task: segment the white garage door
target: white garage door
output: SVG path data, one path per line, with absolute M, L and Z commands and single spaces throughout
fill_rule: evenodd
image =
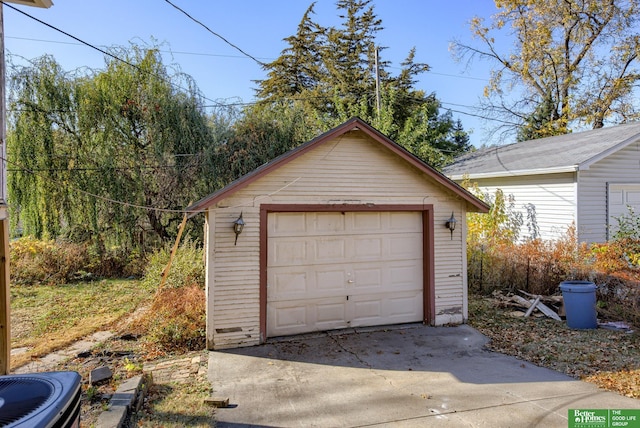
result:
M 609 184 L 608 205 L 608 218 L 609 232 L 608 237 L 611 238 L 618 229 L 618 218 L 622 216 L 629 216 L 629 207 L 632 208 L 636 215 L 640 214 L 640 184 Z
M 423 317 L 423 260 L 422 213 L 404 212 L 324 212 L 302 213 L 270 213 L 268 219 L 267 304 L 267 333 L 269 337 L 343 328 L 421 321 Z

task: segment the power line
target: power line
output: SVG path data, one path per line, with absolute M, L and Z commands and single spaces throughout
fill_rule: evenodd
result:
M 65 187 L 67 188 L 83 194 L 106 202 L 115 204 L 132 208 L 141 209 L 148 211 L 153 211 L 158 212 L 187 214 L 191 212 L 184 210 L 180 210 L 159 208 L 151 206 L 147 206 L 135 204 L 114 199 L 95 194 L 73 186 L 71 186 L 67 183 L 65 183 Z M 44 172 L 49 170 L 36 170 L 22 167 L 16 163 L 12 162 L 5 158 L 4 159 L 0 157 L 0 161 L 3 161 L 16 167 L 13 171 L 19 170 L 20 171 L 49 180 L 52 178 L 50 177 L 44 177 L 36 172 Z M 199 211 L 195 211 L 192 213 L 196 213 Z
M 212 53 L 203 52 L 199 52 L 177 51 L 169 49 L 170 50 L 159 50 L 159 52 L 163 53 L 184 55 L 197 56 L 214 57 L 227 58 L 250 59 L 243 55 L 216 54 Z M 67 45 L 74 46 L 82 46 L 83 44 L 79 43 L 67 42 L 56 40 L 50 40 L 33 38 L 13 36 L 5 36 L 5 39 L 10 39 L 27 41 L 44 43 L 57 44 Z M 276 58 L 266 58 L 266 57 L 262 59 L 268 60 L 270 61 Z M 108 46 L 102 45 L 98 45 L 103 48 L 108 48 Z
M 175 55 L 202 56 L 205 57 L 233 58 L 242 59 L 252 59 L 242 55 L 237 55 L 219 54 L 203 52 L 175 51 L 177 50 L 159 50 L 159 52 Z M 431 70 L 423 72 L 427 75 L 434 75 L 454 78 L 459 79 L 473 80 L 487 82 L 489 79 L 473 76 L 468 76 L 456 74 L 436 72 Z M 81 44 L 69 42 L 50 40 L 13 36 L 5 36 L 5 39 L 12 39 L 45 43 L 71 45 L 81 45 Z M 272 61 L 276 59 L 272 57 L 257 57 L 267 61 Z M 393 69 L 402 70 L 402 67 L 392 66 L 388 66 L 388 68 Z M 108 46 L 100 46 L 105 48 Z
M 112 54 L 107 51 L 89 43 L 65 31 L 60 29 L 37 18 L 19 9 L 4 2 L 1 2 L 4 6 L 14 10 L 34 20 L 39 23 L 48 27 L 65 35 L 66 36 L 71 38 L 82 44 L 100 52 L 106 55 L 122 62 L 141 71 L 142 71 L 139 67 L 124 60 Z
M 169 0 L 164 0 L 169 4 L 181 12 L 185 15 L 190 19 L 204 28 L 209 32 L 222 40 L 230 46 L 237 50 L 245 56 L 251 59 L 257 63 L 261 66 L 264 66 L 265 64 L 257 59 L 253 56 L 247 53 L 237 46 L 229 41 L 225 38 L 216 32 L 212 30 L 202 22 L 196 19 L 184 10 L 173 3 Z
M 34 20 L 39 23 L 63 34 L 77 41 L 82 44 L 100 52 L 137 70 L 142 73 L 151 74 L 151 73 L 144 70 L 135 64 L 133 64 L 105 50 L 83 40 L 69 33 L 43 21 L 21 10 L 3 2 L 0 0 L 0 3 Z M 161 76 L 155 75 L 159 79 L 163 80 L 175 88 L 185 91 L 186 89 L 170 81 L 166 80 Z M 203 95 L 203 99 L 212 102 L 222 107 L 225 105 L 208 98 Z
M 43 21 L 23 11 L 5 3 L 0 0 L 2 4 L 44 25 L 69 37 L 83 45 L 87 46 L 134 68 L 143 73 L 148 73 L 138 66 L 127 61 L 97 46 L 87 42 L 69 33 Z M 169 4 L 222 40 L 240 52 L 246 57 L 251 59 L 263 67 L 265 64 L 229 41 L 225 38 L 212 30 L 204 24 L 176 5 L 169 0 L 164 0 Z M 454 109 L 443 107 L 447 110 L 457 113 L 486 120 L 499 122 L 504 124 L 517 125 L 516 123 Z M 258 102 L 247 102 L 224 104 L 203 96 L 204 99 L 215 104 L 213 105 L 203 105 L 204 108 L 222 107 L 245 106 L 256 104 Z M 471 79 L 484 81 L 484 79 L 468 76 L 460 76 L 443 73 L 439 73 L 428 71 L 428 73 L 450 77 Z M 457 104 L 444 102 L 439 100 L 441 105 L 453 105 L 468 108 L 473 107 Z M 171 85 L 182 90 L 186 90 L 170 81 L 166 81 Z M 214 56 L 214 54 L 202 54 L 183 52 L 184 54 L 197 55 L 209 55 Z M 36 39 L 26 39 L 29 40 L 38 40 Z

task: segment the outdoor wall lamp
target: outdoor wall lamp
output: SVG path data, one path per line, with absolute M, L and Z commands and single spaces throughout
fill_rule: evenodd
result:
M 234 245 L 237 245 L 237 241 L 238 237 L 242 232 L 245 225 L 245 223 L 243 219 L 243 213 L 241 212 L 238 218 L 234 221 L 233 225 L 233 229 L 235 234 L 235 240 Z
M 452 211 L 451 217 L 446 221 L 445 226 L 445 227 L 449 229 L 451 233 L 451 241 L 453 238 L 453 233 L 455 229 L 457 221 L 454 216 L 454 214 Z

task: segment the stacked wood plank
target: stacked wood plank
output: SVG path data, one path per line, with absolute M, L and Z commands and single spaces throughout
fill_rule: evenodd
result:
M 496 292 L 492 295 L 506 305 L 514 307 L 524 312 L 523 316 L 528 317 L 539 312 L 543 315 L 558 321 L 562 321 L 561 316 L 565 315 L 562 296 L 544 296 L 531 294 L 519 289 L 518 291 L 521 295 L 514 294 L 512 295 L 505 295 L 500 292 Z

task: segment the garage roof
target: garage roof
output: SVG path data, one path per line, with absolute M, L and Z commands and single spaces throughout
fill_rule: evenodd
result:
M 588 169 L 590 165 L 602 159 L 636 141 L 640 140 L 640 123 L 631 123 L 599 129 L 550 137 L 483 149 L 459 157 L 451 164 L 444 168 L 444 173 L 453 179 L 460 180 L 465 174 L 471 178 L 482 178 L 569 172 Z
M 263 176 L 312 149 L 348 132 L 356 130 L 362 131 L 374 140 L 387 148 L 406 161 L 467 202 L 467 204 L 471 211 L 488 212 L 489 207 L 482 201 L 432 167 L 410 153 L 375 129 L 358 117 L 354 117 L 341 125 L 290 151 L 261 166 L 250 173 L 243 176 L 221 189 L 205 197 L 185 209 L 192 216 L 205 210 L 210 206 L 225 198 Z

